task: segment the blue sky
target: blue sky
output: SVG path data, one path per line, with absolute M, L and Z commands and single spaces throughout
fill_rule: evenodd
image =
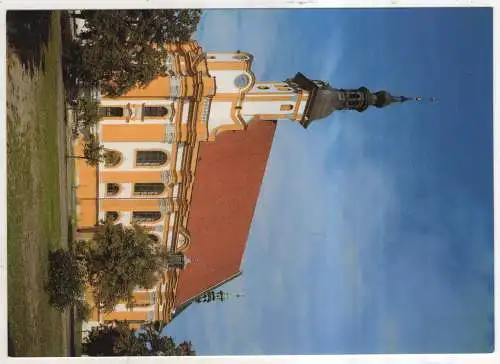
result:
M 300 71 L 312 78 L 330 81 L 333 85 L 344 88 L 366 86 L 374 90 L 387 89 L 395 94 L 437 96 L 440 102 L 426 105 L 406 104 L 363 113 L 340 112 L 305 129 L 287 120 L 279 123 L 251 229 L 243 266 L 243 276 L 223 287 L 226 291 L 246 294 L 243 298 L 221 303 L 194 305 L 177 318 L 166 330 L 177 340 L 191 339 L 200 355 L 483 352 L 493 349 L 493 287 L 492 10 L 466 9 L 352 10 L 240 10 L 209 11 L 205 14 L 196 38 L 207 51 L 245 50 L 255 55 L 254 72 L 259 80 L 283 80 Z

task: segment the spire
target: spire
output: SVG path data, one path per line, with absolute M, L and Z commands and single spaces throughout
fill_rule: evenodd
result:
M 435 102 L 438 100 L 434 97 L 427 97 L 419 96 L 415 97 L 399 96 L 393 96 L 392 99 L 393 102 L 397 102 L 402 103 L 408 101 L 424 102 L 428 101 L 431 102 Z
M 421 102 L 428 101 L 433 102 L 437 99 L 433 97 L 427 98 L 420 96 L 415 97 L 401 96 L 394 96 L 384 90 L 380 91 L 374 93 L 375 98 L 373 100 L 373 105 L 378 108 L 381 108 L 389 105 L 393 103 L 403 103 L 408 101 L 412 101 Z
M 403 103 L 407 101 L 413 100 L 413 98 L 412 97 L 402 96 L 393 96 L 392 99 L 393 102 L 396 102 Z
M 387 91 L 383 90 L 373 92 L 365 86 L 354 89 L 346 89 L 334 87 L 327 82 L 314 80 L 308 78 L 299 72 L 292 78 L 284 81 L 297 93 L 306 93 L 308 98 L 303 112 L 299 120 L 297 119 L 305 129 L 314 121 L 324 119 L 336 111 L 351 110 L 359 112 L 363 112 L 367 110 L 371 107 L 382 108 L 396 103 L 400 104 L 409 101 L 422 102 L 426 101 L 435 102 L 437 98 L 433 97 L 426 98 L 421 96 L 414 97 L 402 96 L 394 96 Z
M 433 103 L 438 101 L 439 100 L 435 97 L 427 97 L 417 96 L 416 98 L 415 96 L 415 101 L 419 102 L 423 102 L 428 101 Z

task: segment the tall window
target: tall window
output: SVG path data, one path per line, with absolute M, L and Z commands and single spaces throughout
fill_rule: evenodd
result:
M 287 104 L 289 105 L 281 105 L 280 110 L 283 111 L 289 111 L 293 110 L 293 105 Z
M 118 184 L 114 183 L 107 183 L 106 187 L 106 191 L 107 195 L 112 196 L 117 195 L 119 192 L 120 188 Z
M 119 215 L 117 211 L 107 211 L 105 216 L 106 218 L 106 220 L 110 220 L 114 222 L 115 221 L 117 220 Z
M 156 151 L 138 151 L 136 157 L 136 166 L 160 166 L 166 163 L 168 158 L 166 153 L 162 151 L 154 150 Z
M 165 186 L 163 183 L 137 183 L 135 184 L 134 185 L 134 192 L 135 194 L 144 195 L 158 195 L 164 192 Z
M 124 113 L 124 111 L 122 107 L 99 107 L 99 116 L 104 117 L 123 117 Z
M 149 106 L 145 106 L 142 111 L 144 116 L 147 117 L 162 117 L 167 115 L 169 110 L 165 107 Z
M 160 219 L 161 217 L 161 212 L 157 211 L 134 211 L 132 215 L 132 219 L 136 222 L 154 222 Z

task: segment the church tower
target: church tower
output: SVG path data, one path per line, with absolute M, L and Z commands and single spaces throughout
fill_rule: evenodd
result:
M 402 103 L 410 100 L 423 101 L 422 97 L 413 98 L 404 96 L 394 96 L 386 91 L 371 92 L 368 88 L 362 87 L 355 89 L 344 89 L 334 88 L 324 81 L 311 80 L 299 72 L 292 79 L 288 79 L 284 82 L 299 95 L 305 93 L 309 96 L 303 113 L 301 114 L 302 118 L 298 120 L 305 129 L 315 120 L 322 119 L 327 117 L 337 110 L 355 110 L 359 112 L 364 112 L 369 106 L 373 106 L 377 108 L 383 108 L 394 103 Z

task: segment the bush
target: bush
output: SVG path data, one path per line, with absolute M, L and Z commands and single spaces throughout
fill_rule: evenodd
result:
M 86 127 L 91 127 L 96 124 L 100 121 L 101 117 L 99 113 L 99 102 L 92 97 L 89 93 L 79 96 L 75 101 L 76 105 L 75 106 L 75 116 L 77 121 Z
M 89 320 L 91 316 L 92 310 L 91 306 L 88 303 L 84 301 L 79 301 L 76 305 L 76 317 L 78 320 L 87 321 Z
M 49 253 L 49 272 L 48 283 L 46 286 L 46 290 L 49 296 L 49 303 L 60 310 L 64 309 L 75 304 L 80 301 L 83 295 L 84 283 L 84 275 L 79 263 L 69 251 L 61 249 Z

